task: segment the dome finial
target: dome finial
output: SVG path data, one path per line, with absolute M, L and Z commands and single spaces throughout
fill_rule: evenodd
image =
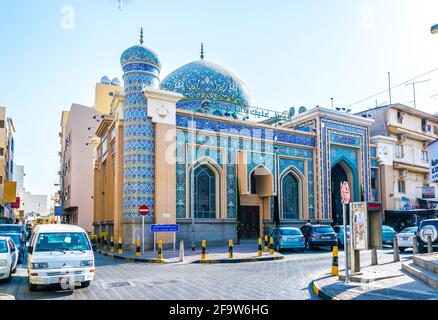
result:
M 202 61 L 204 58 L 204 50 L 203 43 L 201 43 L 201 54 L 200 57 Z
M 142 46 L 143 42 L 143 29 L 141 26 L 140 35 L 140 40 L 139 41 Z

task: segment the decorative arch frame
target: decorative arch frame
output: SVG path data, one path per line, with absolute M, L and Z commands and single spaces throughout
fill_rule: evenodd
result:
M 297 180 L 299 189 L 298 194 L 299 217 L 297 218 L 300 220 L 305 219 L 306 216 L 308 216 L 308 204 L 306 200 L 308 197 L 308 190 L 305 186 L 305 182 L 306 180 L 304 176 L 299 169 L 292 165 L 283 170 L 280 175 L 279 179 L 278 196 L 280 215 L 280 219 L 283 220 L 283 180 L 288 174 L 292 174 Z
M 186 201 L 187 205 L 186 210 L 186 218 L 191 218 L 191 213 L 192 205 L 191 201 L 192 197 L 191 178 L 192 175 L 196 169 L 202 166 L 206 166 L 211 169 L 215 176 L 215 186 L 216 190 L 215 197 L 215 207 L 216 211 L 215 218 L 220 220 L 223 206 L 223 196 L 224 198 L 223 189 L 224 184 L 223 181 L 224 176 L 223 170 L 219 164 L 208 156 L 204 156 L 194 161 L 194 163 L 188 166 L 187 173 L 186 185 L 190 187 L 187 188 L 187 196 Z

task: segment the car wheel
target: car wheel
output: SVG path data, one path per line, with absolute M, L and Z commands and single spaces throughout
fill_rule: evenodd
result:
M 281 252 L 281 248 L 278 243 L 276 246 L 276 250 L 279 254 Z
M 402 247 L 401 249 L 399 246 L 399 250 L 400 252 L 404 252 L 406 248 Z
M 85 282 L 81 282 L 81 286 L 82 288 L 86 288 L 89 287 L 89 286 L 91 282 L 92 281 L 83 281 Z
M 28 287 L 29 291 L 33 292 L 37 291 L 38 288 L 36 284 L 32 284 L 28 279 Z
M 12 271 L 12 273 L 16 273 L 17 269 L 18 262 L 17 260 L 17 265 L 15 267 Z

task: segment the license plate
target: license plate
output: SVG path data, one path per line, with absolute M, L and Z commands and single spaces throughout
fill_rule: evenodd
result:
M 332 237 L 326 237 L 328 236 L 324 237 L 321 237 L 321 239 L 326 240 L 326 239 L 330 239 Z
M 403 240 L 409 240 L 409 237 L 403 237 Z

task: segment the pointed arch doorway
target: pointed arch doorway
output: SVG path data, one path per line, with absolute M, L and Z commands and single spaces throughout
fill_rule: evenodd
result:
M 340 186 L 342 182 L 347 181 L 350 187 L 351 201 L 354 201 L 355 189 L 354 181 L 354 177 L 353 173 L 349 167 L 344 161 L 340 161 L 333 166 L 331 170 L 331 203 L 333 224 L 343 224 L 343 213 L 341 199 L 341 193 Z M 347 223 L 349 223 L 349 215 L 347 210 Z

